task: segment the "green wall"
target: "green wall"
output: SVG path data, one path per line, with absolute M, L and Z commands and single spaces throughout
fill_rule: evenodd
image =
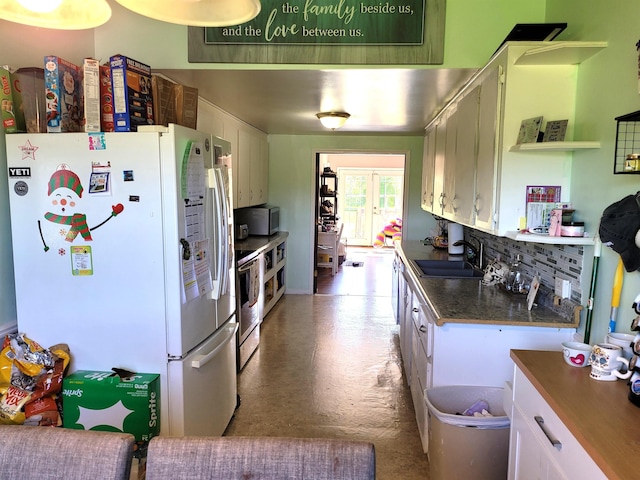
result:
M 269 135 L 269 203 L 281 206 L 281 229 L 289 232 L 286 279 L 288 293 L 313 293 L 313 248 L 315 240 L 315 154 L 343 151 L 355 153 L 370 153 L 377 152 L 406 154 L 405 176 L 408 183 L 408 204 L 403 231 L 404 238 L 420 239 L 427 235 L 431 217 L 420 209 L 423 137 L 400 136 L 346 136 L 338 134 L 334 135 L 301 136 Z
M 638 76 L 638 53 L 635 46 L 640 38 L 638 23 L 640 16 L 640 2 L 623 0 L 547 0 L 547 22 L 566 21 L 569 28 L 559 37 L 565 40 L 607 41 L 608 47 L 580 65 L 578 76 L 577 103 L 575 118 L 575 139 L 600 140 L 601 149 L 575 153 L 573 162 L 571 196 L 578 217 L 585 221 L 587 230 L 593 232 L 597 230 L 602 212 L 609 205 L 628 195 L 640 190 L 640 175 L 613 175 L 616 124 L 615 117 L 640 110 L 640 102 Z M 603 247 L 596 289 L 591 336 L 591 343 L 602 341 L 606 335 L 610 311 L 613 279 L 619 256 L 609 248 Z M 621 304 L 618 313 L 617 331 L 629 332 L 631 320 L 636 316 L 631 308 L 635 296 L 640 292 L 640 273 L 625 273 Z

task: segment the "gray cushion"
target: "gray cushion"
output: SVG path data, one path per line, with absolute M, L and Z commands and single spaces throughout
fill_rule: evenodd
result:
M 369 443 L 333 439 L 265 437 L 156 437 L 151 440 L 148 450 L 146 480 L 168 480 L 241 479 L 264 480 L 268 479 L 289 480 L 375 480 L 375 454 L 373 444 Z
M 124 480 L 129 478 L 135 438 L 130 434 L 64 429 L 65 428 L 15 425 L 0 425 L 0 477 L 4 480 L 20 480 L 29 479 L 48 480 L 53 479 L 76 480 L 98 479 L 103 480 Z

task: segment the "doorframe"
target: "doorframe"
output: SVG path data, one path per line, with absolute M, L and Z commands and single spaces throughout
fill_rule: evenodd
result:
M 408 192 L 409 178 L 407 173 L 410 169 L 410 150 L 374 150 L 326 149 L 322 148 L 320 149 L 313 149 L 312 153 L 315 166 L 313 178 L 311 179 L 312 185 L 310 192 L 314 196 L 311 202 L 313 209 L 310 219 L 310 227 L 312 230 L 313 242 L 311 246 L 313 252 L 309 255 L 310 261 L 310 270 L 312 277 L 312 293 L 316 295 L 317 289 L 317 261 L 318 233 L 316 221 L 318 208 L 319 179 L 320 171 L 320 155 L 402 155 L 404 159 L 402 214 L 402 223 L 405 224 L 405 217 L 408 211 Z

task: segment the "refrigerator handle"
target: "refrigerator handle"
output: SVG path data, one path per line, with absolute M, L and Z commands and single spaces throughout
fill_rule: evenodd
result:
M 213 289 L 211 293 L 211 299 L 218 300 L 222 296 L 224 283 L 223 270 L 223 262 L 225 257 L 223 251 L 224 245 L 222 241 L 223 229 L 223 206 L 222 202 L 224 193 L 221 189 L 219 178 L 215 167 L 207 170 L 208 176 L 208 186 L 212 192 L 211 202 L 213 206 L 213 213 L 214 217 L 213 221 L 214 237 L 216 244 L 214 247 L 216 254 L 214 260 L 213 285 Z
M 208 353 L 204 355 L 199 355 L 194 358 L 191 362 L 192 368 L 198 369 L 203 367 L 209 362 L 217 355 L 219 351 L 226 347 L 228 343 L 235 335 L 238 329 L 239 325 L 238 323 L 235 323 L 233 327 L 228 328 L 229 332 L 223 341 L 215 348 Z
M 227 294 L 229 290 L 229 278 L 228 271 L 231 267 L 231 233 L 229 230 L 231 214 L 229 200 L 230 190 L 229 192 L 227 178 L 228 172 L 226 166 L 221 166 L 216 169 L 218 184 L 218 190 L 219 200 L 221 207 L 221 221 L 222 233 L 220 241 L 220 247 L 221 255 L 220 257 L 221 265 L 220 269 L 221 295 Z

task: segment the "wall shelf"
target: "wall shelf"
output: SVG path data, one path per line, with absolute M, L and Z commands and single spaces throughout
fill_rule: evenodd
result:
M 571 42 L 551 41 L 546 45 L 528 50 L 515 60 L 515 65 L 569 65 L 578 64 L 599 52 L 608 46 L 607 42 Z
M 562 142 L 540 142 L 526 143 L 514 145 L 509 148 L 509 152 L 543 152 L 547 151 L 551 152 L 556 151 L 571 151 L 589 149 L 600 149 L 600 142 L 596 141 L 564 141 Z
M 525 233 L 518 231 L 511 231 L 506 233 L 506 237 L 513 240 L 534 243 L 561 245 L 583 245 L 587 246 L 596 244 L 593 237 L 561 237 L 535 234 L 533 233 Z

